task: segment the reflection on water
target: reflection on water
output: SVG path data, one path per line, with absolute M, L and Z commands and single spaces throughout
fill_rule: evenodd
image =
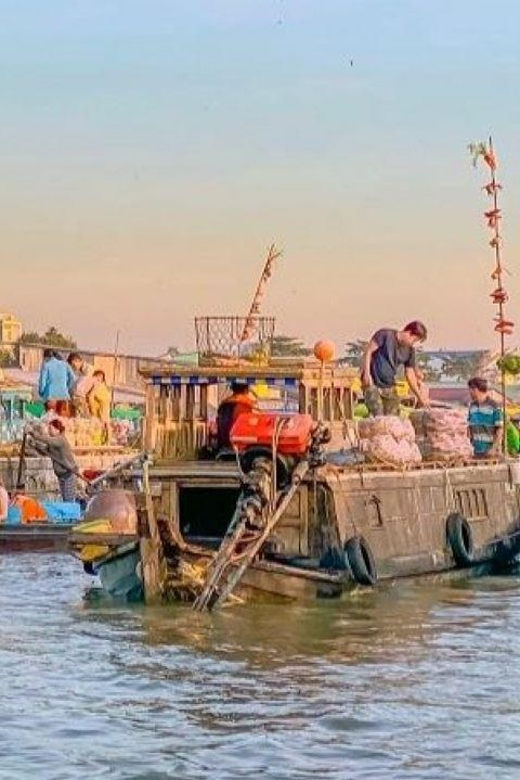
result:
M 186 606 L 157 608 L 131 607 L 83 597 L 88 581 L 75 561 L 59 556 L 5 556 L 0 559 L 0 597 L 3 626 L 0 635 L 1 714 L 0 725 L 0 778 L 180 778 L 258 778 L 302 780 L 309 778 L 516 778 L 520 776 L 520 719 L 515 670 L 519 663 L 520 591 L 516 577 L 406 580 L 371 592 L 359 592 L 342 602 L 326 601 L 305 606 L 267 605 L 232 607 L 210 616 L 195 614 Z

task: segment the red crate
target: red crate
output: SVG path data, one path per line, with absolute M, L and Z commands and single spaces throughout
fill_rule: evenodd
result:
M 311 416 L 302 414 L 284 415 L 252 412 L 239 415 L 231 430 L 230 439 L 232 444 L 240 453 L 252 446 L 263 446 L 272 448 L 276 423 L 282 417 L 286 419 L 279 433 L 277 451 L 283 455 L 305 455 L 310 445 L 313 420 Z

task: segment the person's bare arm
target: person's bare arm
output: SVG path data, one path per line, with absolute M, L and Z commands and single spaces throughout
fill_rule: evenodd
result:
M 27 431 L 27 442 L 32 446 L 41 454 L 47 454 L 49 451 L 49 445 L 51 438 L 40 430 L 35 427 L 30 427 Z
M 0 521 L 4 521 L 8 518 L 9 502 L 9 496 L 5 490 L 0 490 Z
M 378 345 L 372 338 L 364 352 L 361 374 L 361 380 L 364 387 L 369 387 L 373 385 L 373 382 L 370 369 L 372 356 L 378 350 Z
M 503 443 L 503 425 L 501 421 L 495 427 L 493 443 L 491 448 L 489 452 L 490 455 L 497 456 L 502 453 Z
M 426 394 L 423 392 L 417 376 L 416 371 L 413 367 L 410 366 L 405 369 L 405 373 L 406 379 L 410 388 L 412 392 L 420 402 L 422 406 L 428 406 L 429 402 Z

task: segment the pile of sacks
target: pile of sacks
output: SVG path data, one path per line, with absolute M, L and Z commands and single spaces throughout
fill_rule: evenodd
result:
M 424 459 L 448 462 L 460 462 L 473 458 L 473 448 L 468 436 L 467 413 L 464 409 L 427 409 L 413 412 L 410 418 L 416 433 L 416 439 Z
M 415 429 L 409 420 L 403 420 L 395 416 L 379 416 L 360 421 L 358 426 L 359 442 L 359 448 L 369 460 L 398 467 L 412 466 L 421 462 L 421 453 L 415 441 Z

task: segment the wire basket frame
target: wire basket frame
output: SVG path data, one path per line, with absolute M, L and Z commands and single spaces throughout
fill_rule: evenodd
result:
M 212 316 L 195 318 L 196 339 L 200 365 L 210 365 L 221 364 L 236 365 L 242 363 L 260 365 L 264 365 L 269 362 L 275 329 L 275 317 Z

